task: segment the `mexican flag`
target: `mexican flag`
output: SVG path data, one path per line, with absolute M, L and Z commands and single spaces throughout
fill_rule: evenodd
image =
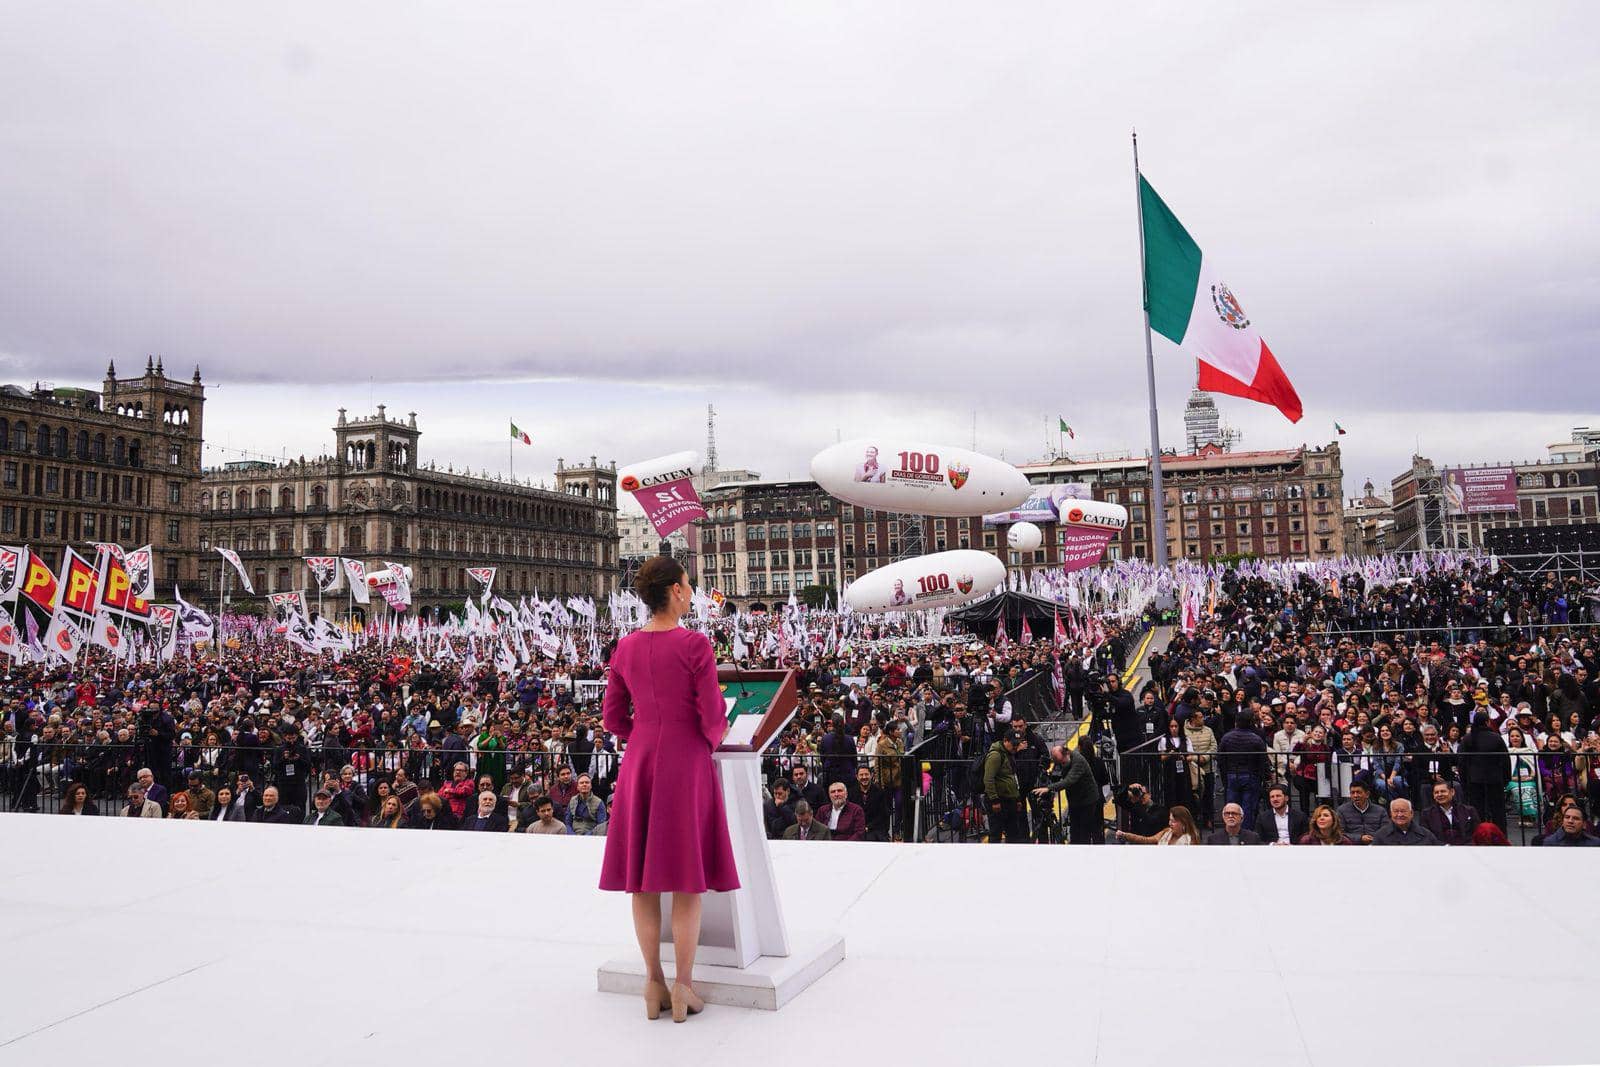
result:
M 510 435 L 512 440 L 531 446 L 531 437 L 516 426 L 514 422 L 510 422 Z
M 1198 388 L 1245 398 L 1277 407 L 1291 422 L 1302 417 L 1302 405 L 1298 395 L 1211 257 L 1204 254 L 1188 232 L 1141 174 L 1139 184 L 1145 259 L 1145 306 L 1152 329 L 1194 355 L 1199 362 Z
M 1059 430 L 1075 440 L 1075 434 L 1064 418 L 1058 416 Z

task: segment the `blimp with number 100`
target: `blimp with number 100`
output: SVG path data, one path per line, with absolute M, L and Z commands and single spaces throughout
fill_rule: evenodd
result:
M 868 613 L 959 607 L 988 595 L 1005 581 L 1005 566 L 991 553 L 969 549 L 958 549 L 915 557 L 873 570 L 855 580 L 844 592 L 844 600 L 853 611 Z
M 892 512 L 940 516 L 975 516 L 1018 507 L 1034 490 L 1018 468 L 995 458 L 955 447 L 885 438 L 857 438 L 831 446 L 814 456 L 809 467 L 813 479 L 832 496 L 858 506 Z

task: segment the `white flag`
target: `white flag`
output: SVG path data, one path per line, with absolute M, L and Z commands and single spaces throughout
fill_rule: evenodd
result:
M 253 587 L 238 555 L 234 550 L 220 546 L 216 546 L 216 550 L 226 560 L 230 563 L 238 575 L 241 586 L 245 592 L 254 595 Z
M 17 658 L 23 647 L 17 627 L 10 615 L 6 613 L 0 612 L 0 653 Z
M 130 646 L 127 634 L 117 626 L 109 612 L 103 608 L 95 613 L 93 624 L 89 636 L 90 643 L 106 649 L 119 659 L 128 658 Z
M 168 662 L 176 655 L 178 641 L 179 619 L 177 609 L 162 605 L 152 605 L 152 624 L 157 628 L 160 642 L 157 652 L 157 660 L 163 663 Z
M 366 569 L 364 563 L 358 560 L 342 557 L 341 562 L 348 581 L 351 594 L 355 602 L 365 605 L 370 603 L 370 596 L 369 589 L 366 579 Z
M 75 660 L 83 644 L 85 637 L 81 629 L 71 622 L 59 608 L 54 613 L 44 638 L 44 646 L 48 654 L 56 656 L 69 663 Z

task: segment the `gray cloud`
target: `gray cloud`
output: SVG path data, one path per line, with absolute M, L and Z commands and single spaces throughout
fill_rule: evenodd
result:
M 206 5 L 112 3 L 8 9 L 0 45 L 0 351 L 13 378 L 94 379 L 109 356 L 136 362 L 146 351 L 225 383 L 443 381 L 552 377 L 768 387 L 792 396 L 894 395 L 962 423 L 965 409 L 1128 412 L 1119 444 L 1137 446 L 1143 384 L 1128 129 L 1140 125 L 1146 173 L 1232 280 L 1306 400 L 1307 424 L 1266 423 L 1272 441 L 1319 440 L 1365 411 L 1565 411 L 1596 343 L 1597 155 L 1589 141 L 1600 70 L 1589 55 L 1600 17 L 1592 6 L 1348 5 L 1309 15 L 1260 4 L 1126 11 L 1089 18 L 1056 5 L 1014 5 L 991 19 L 967 5 L 477 5 L 455 11 L 369 4 Z M 1158 340 L 1170 438 L 1193 365 Z M 1400 428 L 1384 427 L 1386 451 L 1408 456 Z

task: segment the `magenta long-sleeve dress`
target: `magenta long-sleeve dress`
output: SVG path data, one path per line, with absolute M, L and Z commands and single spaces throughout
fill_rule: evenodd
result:
M 603 705 L 604 728 L 627 742 L 612 803 L 600 881 L 601 890 L 633 892 L 680 892 L 731 891 L 739 887 L 720 783 L 711 753 L 724 735 L 727 719 L 710 643 L 704 635 L 681 628 L 667 631 L 637 631 L 620 640 L 612 656 Z

